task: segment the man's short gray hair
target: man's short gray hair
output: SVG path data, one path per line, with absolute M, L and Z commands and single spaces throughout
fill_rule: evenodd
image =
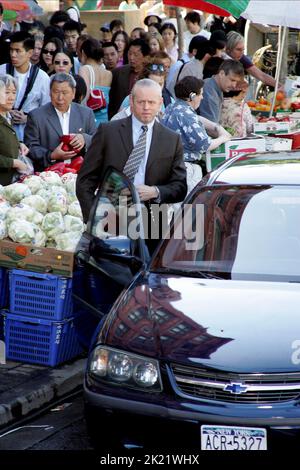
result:
M 50 77 L 50 90 L 55 82 L 60 83 L 62 83 L 67 82 L 72 89 L 76 89 L 76 82 L 72 75 L 62 72 L 60 72 L 55 74 Z
M 150 88 L 155 89 L 158 93 L 161 98 L 162 96 L 162 90 L 159 84 L 153 80 L 149 79 L 150 78 L 146 78 L 144 79 L 138 80 L 133 87 L 131 93 L 132 98 L 134 98 L 135 93 L 138 88 Z
M 16 78 L 8 74 L 2 74 L 4 75 L 0 75 L 0 88 L 6 88 L 9 86 L 13 85 L 16 89 L 17 91 L 18 86 L 18 82 Z

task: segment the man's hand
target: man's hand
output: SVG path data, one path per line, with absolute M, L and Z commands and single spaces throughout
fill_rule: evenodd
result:
M 28 148 L 24 143 L 20 143 L 19 146 L 19 148 L 21 155 L 25 155 L 25 156 L 29 153 L 29 149 Z
M 27 116 L 23 111 L 15 110 L 11 110 L 10 113 L 12 117 L 12 123 L 15 124 L 25 124 L 27 121 Z
M 157 198 L 159 195 L 156 188 L 157 187 L 145 185 L 138 185 L 137 184 L 136 189 L 139 195 L 141 201 L 146 201 Z
M 60 143 L 53 151 L 50 156 L 51 160 L 59 160 L 63 161 L 74 157 L 78 154 L 74 151 L 63 151 L 62 148 L 63 143 Z
M 27 165 L 23 162 L 21 160 L 15 159 L 13 161 L 13 168 L 15 168 L 18 172 L 22 172 L 21 173 L 26 171 L 27 169 Z
M 72 139 L 70 142 L 70 144 L 75 150 L 79 151 L 80 150 L 84 147 L 85 143 L 85 142 L 84 138 L 82 134 L 69 134 L 74 137 Z

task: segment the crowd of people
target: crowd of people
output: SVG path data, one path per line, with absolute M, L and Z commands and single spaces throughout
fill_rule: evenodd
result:
M 228 31 L 217 19 L 206 27 L 199 12 L 191 11 L 185 15 L 184 52 L 179 56 L 176 22 L 169 7 L 169 17 L 162 19 L 158 14 L 150 12 L 144 19 L 144 28 L 138 27 L 126 32 L 122 21 L 115 19 L 109 24 L 99 25 L 99 38 L 90 36 L 87 25 L 80 24 L 80 12 L 71 0 L 68 9 L 54 12 L 47 26 L 33 20 L 17 30 L 9 31 L 3 20 L 3 8 L 0 4 L 0 184 L 7 185 L 16 178 L 16 172 L 22 173 L 25 166 L 19 155 L 26 155 L 32 160 L 35 171 L 40 171 L 59 161 L 71 160 L 79 149 L 85 158 L 77 183 L 79 199 L 82 205 L 85 220 L 87 220 L 94 192 L 107 165 L 113 164 L 122 171 L 140 137 L 141 128 L 147 126 L 147 140 L 146 149 L 133 178 L 142 200 L 173 204 L 182 201 L 186 195 L 201 179 L 205 170 L 204 154 L 232 138 L 225 128 L 231 127 L 234 136 L 242 137 L 251 132 L 251 115 L 245 101 L 248 83 L 245 77 L 250 74 L 270 86 L 274 86 L 274 79 L 260 71 L 244 53 L 244 40 L 240 31 Z M 60 136 L 71 133 L 73 151 L 63 151 Z M 120 10 L 136 9 L 135 1 L 130 0 L 120 3 Z

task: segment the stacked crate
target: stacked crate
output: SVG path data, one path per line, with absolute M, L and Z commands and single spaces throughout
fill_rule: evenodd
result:
M 50 274 L 38 273 L 14 269 L 9 272 L 9 310 L 2 313 L 4 320 L 4 332 L 6 347 L 6 358 L 17 361 L 53 366 L 71 359 L 75 357 L 82 352 L 73 320 L 72 287 L 72 279 Z

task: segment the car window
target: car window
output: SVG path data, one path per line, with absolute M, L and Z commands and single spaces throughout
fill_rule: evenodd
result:
M 192 202 L 192 213 L 187 218 L 187 213 L 182 217 L 178 217 L 174 224 L 170 239 L 164 242 L 159 254 L 152 263 L 152 268 L 162 268 L 221 273 L 229 278 L 254 278 L 292 280 L 300 281 L 300 188 L 296 186 L 226 186 L 201 189 Z M 192 239 L 191 234 L 198 234 L 198 240 Z M 197 213 L 198 205 L 202 209 Z
M 120 174 L 116 172 L 111 172 L 108 177 L 104 180 L 103 184 L 97 195 L 97 200 L 96 205 L 91 223 L 91 234 L 96 237 L 101 239 L 116 238 L 128 238 L 128 226 L 135 213 L 135 206 L 133 203 L 132 195 L 127 180 Z

